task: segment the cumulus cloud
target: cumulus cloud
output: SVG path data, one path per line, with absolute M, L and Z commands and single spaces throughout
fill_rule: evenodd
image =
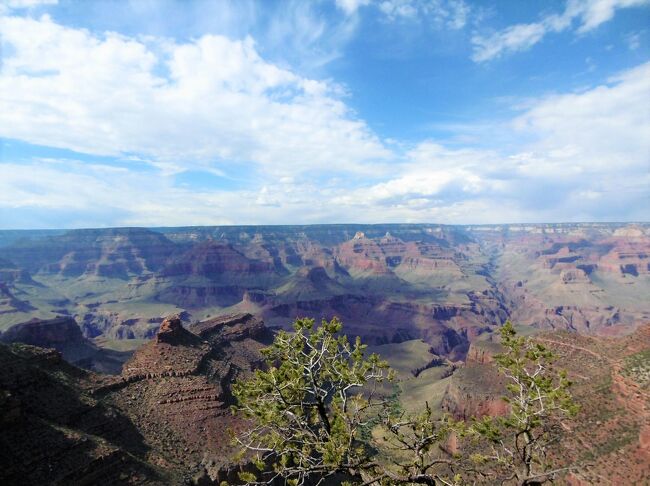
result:
M 612 77 L 607 83 L 582 92 L 550 96 L 531 101 L 527 110 L 501 128 L 510 132 L 512 151 L 476 149 L 452 149 L 430 141 L 421 143 L 407 153 L 400 174 L 391 179 L 356 190 L 337 199 L 337 203 L 377 211 L 380 207 L 385 217 L 413 221 L 479 222 L 583 220 L 649 219 L 648 195 L 650 191 L 650 116 L 646 106 L 650 93 L 650 62 Z M 517 138 L 533 140 L 523 145 L 516 143 Z
M 650 158 L 650 115 L 646 102 L 650 97 L 650 63 L 645 63 L 611 78 L 608 83 L 580 93 L 553 95 L 538 100 L 532 108 L 514 120 L 514 129 L 535 134 L 539 139 L 533 146 L 535 151 L 559 155 L 548 160 L 563 159 L 565 163 L 572 160 L 589 162 L 583 170 L 606 172 L 648 169 Z
M 96 155 L 122 156 L 134 154 L 160 162 L 184 160 L 186 166 L 218 167 L 221 162 L 251 164 L 268 173 L 285 174 L 334 169 L 363 173 L 367 164 L 390 155 L 382 143 L 345 104 L 340 87 L 330 82 L 307 78 L 263 60 L 252 39 L 233 40 L 217 35 L 205 35 L 187 44 L 161 39 L 136 39 L 113 33 L 97 35 L 86 30 L 63 27 L 45 16 L 40 18 L 2 17 L 0 27 L 5 55 L 0 76 L 0 92 L 11 95 L 0 98 L 0 136 Z
M 452 148 L 435 141 L 421 141 L 394 162 L 391 175 L 368 180 L 348 178 L 333 169 L 328 180 L 310 181 L 293 176 L 278 177 L 258 185 L 230 191 L 209 191 L 177 186 L 173 172 L 163 176 L 81 162 L 36 160 L 26 164 L 0 164 L 0 212 L 6 222 L 13 211 L 29 208 L 37 214 L 75 214 L 67 225 L 80 226 L 80 214 L 91 221 L 98 216 L 87 208 L 109 211 L 113 225 L 233 224 L 402 221 L 410 222 L 483 223 L 605 220 L 648 220 L 650 216 L 648 197 L 650 190 L 650 118 L 645 103 L 650 96 L 650 62 L 614 76 L 606 83 L 581 92 L 554 95 L 530 101 L 522 113 L 501 127 L 510 139 L 509 150 L 474 148 Z M 519 139 L 529 140 L 526 144 L 517 143 Z M 43 216 L 45 223 L 54 219 Z
M 220 35 L 205 35 L 184 43 L 157 38 L 134 38 L 114 33 L 98 34 L 59 25 L 46 16 L 38 19 L 5 17 L 0 20 L 4 55 L 0 78 L 0 137 L 110 158 L 105 163 L 58 159 L 0 160 L 0 219 L 5 227 L 96 226 L 99 220 L 111 225 L 169 225 L 408 221 L 460 223 L 521 221 L 604 220 L 647 220 L 650 216 L 650 124 L 647 101 L 650 97 L 650 62 L 627 70 L 591 88 L 529 100 L 510 121 L 457 128 L 453 134 L 465 148 L 435 140 L 418 141 L 404 150 L 404 141 L 384 142 L 347 106 L 345 89 L 330 81 L 312 79 L 264 59 L 253 39 L 234 40 Z M 197 177 L 230 177 L 233 166 L 244 183 L 221 189 L 182 183 L 183 172 L 190 170 Z M 493 137 L 500 142 L 492 151 L 473 145 L 474 141 Z
M 579 34 L 583 34 L 612 19 L 618 9 L 650 5 L 650 0 L 568 0 L 564 11 L 560 14 L 549 14 L 545 16 L 538 22 L 512 25 L 498 32 L 488 35 L 475 35 L 472 40 L 474 47 L 472 59 L 477 62 L 484 62 L 495 58 L 507 52 L 514 52 L 526 50 L 541 41 L 548 33 L 565 31 L 575 26 L 575 31 Z

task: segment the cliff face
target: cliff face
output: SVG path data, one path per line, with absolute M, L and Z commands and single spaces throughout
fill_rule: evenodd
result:
M 602 225 L 567 225 L 561 228 L 541 228 L 541 232 L 519 231 L 517 235 L 501 233 L 488 245 L 495 254 L 495 275 L 512 319 L 519 324 L 529 324 L 539 328 L 572 330 L 580 333 L 606 335 L 631 333 L 642 322 L 650 320 L 650 308 L 644 303 L 650 287 L 649 273 L 650 253 L 650 231 L 646 225 L 629 225 L 608 229 Z
M 221 242 L 207 241 L 193 247 L 167 264 L 157 278 L 166 283 L 158 296 L 159 300 L 176 304 L 189 308 L 199 308 L 213 305 L 228 306 L 241 302 L 247 289 L 260 287 L 266 288 L 279 282 L 280 278 L 273 262 L 250 258 L 229 244 Z
M 442 401 L 442 408 L 456 419 L 468 420 L 474 417 L 479 418 L 485 416 L 500 416 L 508 413 L 508 405 L 502 398 L 505 394 L 505 379 L 498 371 L 494 365 L 493 360 L 494 351 L 498 351 L 498 346 L 486 346 L 481 341 L 480 345 L 473 343 L 470 347 L 464 366 L 455 371 L 451 378 Z
M 153 340 L 139 348 L 125 365 L 121 378 L 106 383 L 97 393 L 103 394 L 131 419 L 152 449 L 150 461 L 169 467 L 204 474 L 215 479 L 225 480 L 234 449 L 228 431 L 237 431 L 246 425 L 237 417 L 233 416 L 229 408 L 232 403 L 230 388 L 234 381 L 248 374 L 262 363 L 261 350 L 273 337 L 262 322 L 247 314 L 238 314 L 200 322 L 186 330 L 178 317 L 167 318 L 161 325 L 159 332 Z
M 140 434 L 126 416 L 113 406 L 96 400 L 91 393 L 93 376 L 67 364 L 57 351 L 22 345 L 0 345 L 0 450 L 0 483 L 7 484 L 167 484 L 174 477 L 159 474 L 157 469 L 144 463 L 147 448 Z
M 34 319 L 28 322 L 18 324 L 11 327 L 0 336 L 0 341 L 8 344 L 13 343 L 21 343 L 44 348 L 53 348 L 60 352 L 65 360 L 70 363 L 87 369 L 114 374 L 119 374 L 123 363 L 126 359 L 128 354 L 119 352 L 101 349 L 85 338 L 76 322 L 73 318 L 64 316 L 52 319 Z
M 484 341 L 475 341 L 470 344 L 466 359 L 466 364 L 471 365 L 486 365 L 494 362 L 494 355 L 504 352 L 503 346 L 497 342 L 493 341 Z
M 199 323 L 190 330 L 185 329 L 177 316 L 164 320 L 156 337 L 136 351 L 119 376 L 97 375 L 68 365 L 57 351 L 22 345 L 0 346 L 0 446 L 4 452 L 0 457 L 0 483 L 7 484 L 179 484 L 196 476 L 209 484 L 230 478 L 236 469 L 231 458 L 234 451 L 229 432 L 239 430 L 247 425 L 229 411 L 231 383 L 261 364 L 260 349 L 273 338 L 262 322 L 250 315 L 240 314 Z
M 125 278 L 129 276 L 159 270 L 175 250 L 174 245 L 162 235 L 156 232 L 141 228 L 115 228 L 105 229 L 71 230 L 62 235 L 52 236 L 36 240 L 19 241 L 10 247 L 3 250 L 3 254 L 20 267 L 33 273 L 56 274 L 67 277 L 77 277 L 81 275 L 93 275 L 103 277 Z
M 153 338 L 163 317 L 171 312 L 184 312 L 185 323 L 204 319 L 221 313 L 250 312 L 274 326 L 288 326 L 295 317 L 342 318 L 348 331 L 371 343 L 399 342 L 408 339 L 424 339 L 440 354 L 455 361 L 463 359 L 471 343 L 509 319 L 538 328 L 567 329 L 587 334 L 622 335 L 633 331 L 639 322 L 650 319 L 647 295 L 650 290 L 650 225 L 600 224 L 553 225 L 549 224 L 457 227 L 434 225 L 329 225 L 273 227 L 208 227 L 147 230 L 130 228 L 73 231 L 22 239 L 12 234 L 9 245 L 0 248 L 0 330 L 35 317 L 68 315 L 77 319 L 85 336 L 112 339 Z
M 469 420 L 473 417 L 479 418 L 485 416 L 500 416 L 508 413 L 508 404 L 501 399 L 505 394 L 505 379 L 498 371 L 494 362 L 494 355 L 503 352 L 503 347 L 497 342 L 482 340 L 475 340 L 469 346 L 465 360 L 464 365 L 455 371 L 451 378 L 442 401 L 442 408 L 457 419 Z
M 22 343 L 46 348 L 53 347 L 61 351 L 68 345 L 72 345 L 89 344 L 82 334 L 74 319 L 67 317 L 60 317 L 55 319 L 43 320 L 35 319 L 25 323 L 15 325 L 8 329 L 0 338 L 5 343 L 21 342 Z

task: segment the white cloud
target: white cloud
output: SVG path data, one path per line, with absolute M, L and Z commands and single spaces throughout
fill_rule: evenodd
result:
M 346 14 L 350 15 L 356 13 L 359 8 L 370 4 L 371 0 L 335 0 L 337 7 L 343 10 Z
M 648 197 L 650 193 L 650 116 L 646 103 L 650 96 L 650 62 L 622 73 L 606 84 L 575 94 L 554 95 L 530 102 L 527 110 L 502 129 L 509 131 L 511 151 L 501 152 L 479 149 L 451 149 L 437 143 L 423 141 L 408 153 L 399 173 L 390 180 L 360 188 L 336 199 L 336 203 L 357 208 L 357 212 L 382 213 L 383 220 L 406 221 L 478 222 L 590 220 L 647 220 L 650 216 Z M 516 139 L 533 139 L 522 146 Z
M 418 13 L 417 4 L 411 0 L 384 0 L 379 4 L 379 8 L 382 13 L 386 15 L 389 19 L 393 20 L 397 18 L 414 18 Z
M 176 185 L 174 177 L 153 171 L 144 172 L 73 160 L 34 160 L 26 163 L 0 163 L 0 218 L 4 228 L 95 227 L 99 224 L 114 226 L 161 226 L 243 224 L 305 224 L 318 222 L 353 221 L 356 215 L 345 212 L 348 208 L 332 206 L 332 197 L 343 193 L 345 189 L 285 178 L 263 187 L 225 191 L 206 190 Z
M 253 39 L 237 41 L 211 34 L 186 43 L 128 38 L 111 32 L 100 36 L 84 30 L 62 27 L 46 17 L 37 20 L 7 17 L 0 20 L 5 51 L 0 80 L 0 136 L 97 155 L 117 156 L 133 164 L 128 168 L 66 160 L 0 161 L 0 218 L 5 226 L 42 226 L 46 225 L 95 226 L 98 219 L 113 225 L 161 225 L 350 222 L 383 222 L 387 221 L 469 223 L 474 222 L 649 219 L 650 167 L 650 119 L 646 106 L 650 95 L 650 62 L 621 73 L 602 84 L 576 93 L 558 94 L 528 101 L 511 122 L 457 128 L 452 139 L 468 148 L 456 148 L 438 141 L 422 141 L 400 155 L 401 141 L 382 141 L 346 106 L 344 89 L 331 82 L 310 79 L 262 58 Z M 180 184 L 181 172 L 189 168 L 202 175 L 224 177 L 234 165 L 247 183 L 225 190 L 208 190 Z M 499 140 L 500 149 L 471 148 L 486 139 Z M 30 224 L 22 215 L 36 214 Z M 526 32 L 512 36 L 526 39 Z
M 380 11 L 384 14 L 387 19 L 392 21 L 399 20 L 411 20 L 416 19 L 451 29 L 460 29 L 465 26 L 471 9 L 469 5 L 462 0 L 380 0 L 377 5 Z
M 624 171 L 628 169 L 647 169 L 650 161 L 650 113 L 647 108 L 647 101 L 650 97 L 650 63 L 646 63 L 612 78 L 609 83 L 581 93 L 548 96 L 540 100 L 529 110 L 513 122 L 517 130 L 536 134 L 539 140 L 534 146 L 537 151 L 546 152 L 559 148 L 570 151 L 561 163 L 584 160 L 589 162 L 584 170 L 599 171 Z
M 472 41 L 474 45 L 474 53 L 472 57 L 473 60 L 479 62 L 488 60 L 498 56 L 504 51 L 520 51 L 528 49 L 541 40 L 546 33 L 546 29 L 544 25 L 539 23 L 531 24 L 520 24 L 509 27 L 499 33 L 486 38 L 485 37 L 475 36 Z
M 54 5 L 58 4 L 58 0 L 3 0 L 3 4 L 7 7 L 11 9 L 20 9 L 31 8 L 44 5 Z
M 641 45 L 642 32 L 631 32 L 625 36 L 625 40 L 627 44 L 629 49 L 633 51 L 638 49 Z
M 45 16 L 38 19 L 2 17 L 0 24 L 5 55 L 0 76 L 0 92 L 7 94 L 0 98 L 0 135 L 32 143 L 68 149 L 90 154 L 115 156 L 133 154 L 161 163 L 184 161 L 185 166 L 216 167 L 223 161 L 251 164 L 265 172 L 279 175 L 321 170 L 366 171 L 368 163 L 387 157 L 389 153 L 362 120 L 357 119 L 341 98 L 339 87 L 329 82 L 309 79 L 265 61 L 259 54 L 253 39 L 234 41 L 219 35 L 206 35 L 186 44 L 156 39 L 140 40 L 113 33 L 98 36 L 85 30 L 63 27 Z
M 545 16 L 538 22 L 513 25 L 490 35 L 475 35 L 472 40 L 474 47 L 472 59 L 477 62 L 484 62 L 497 57 L 506 52 L 513 52 L 526 50 L 539 42 L 547 33 L 567 30 L 577 23 L 576 33 L 583 34 L 612 19 L 618 9 L 650 5 L 650 0 L 568 0 L 564 12 L 560 14 L 550 14 Z
M 606 83 L 578 93 L 559 94 L 531 101 L 520 115 L 502 126 L 505 151 L 480 148 L 451 148 L 433 140 L 420 142 L 392 165 L 392 175 L 381 175 L 380 180 L 351 178 L 334 168 L 327 179 L 311 181 L 294 175 L 270 178 L 242 189 L 215 192 L 176 185 L 173 170 L 143 172 L 74 161 L 36 160 L 26 163 L 0 163 L 0 216 L 5 220 L 13 214 L 40 214 L 44 225 L 64 219 L 67 226 L 97 225 L 93 221 L 108 219 L 114 225 L 254 224 L 340 222 L 414 222 L 481 223 L 607 220 L 650 220 L 650 167 L 650 116 L 646 107 L 650 92 L 650 62 L 615 76 Z M 23 216 L 15 225 L 26 224 Z M 73 214 L 75 219 L 65 219 L 65 214 Z
M 361 7 L 374 5 L 387 21 L 411 21 L 416 20 L 432 24 L 437 27 L 443 27 L 454 30 L 463 28 L 467 22 L 471 8 L 464 0 L 335 0 L 337 7 L 349 16 L 356 14 Z
M 298 68 L 305 72 L 318 72 L 324 66 L 341 56 L 344 48 L 350 41 L 356 32 L 359 21 L 358 16 L 350 12 L 341 17 L 325 17 L 319 9 L 317 2 L 307 2 L 299 0 L 289 0 L 278 4 L 271 12 L 258 12 L 258 16 L 267 19 L 258 30 L 265 52 L 272 52 L 282 62 Z M 365 3 L 361 2 L 347 2 L 348 7 L 356 9 Z M 262 2 L 264 6 L 270 2 Z
M 579 33 L 587 32 L 612 19 L 617 9 L 642 6 L 649 4 L 648 0 L 591 0 L 587 1 L 571 0 L 568 5 L 565 15 L 579 18 L 580 26 L 577 28 Z

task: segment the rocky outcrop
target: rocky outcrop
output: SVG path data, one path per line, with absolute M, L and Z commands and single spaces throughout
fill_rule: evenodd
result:
M 164 319 L 155 338 L 136 351 L 119 376 L 98 375 L 69 366 L 58 351 L 19 344 L 0 346 L 0 442 L 0 484 L 178 484 L 200 480 L 203 485 L 234 477 L 241 466 L 232 457 L 234 450 L 229 433 L 244 429 L 247 424 L 230 412 L 232 383 L 262 364 L 261 350 L 273 337 L 263 323 L 249 314 L 239 314 L 194 324 L 192 332 L 184 327 L 178 315 Z M 79 340 L 78 336 L 69 328 L 71 336 Z
M 508 410 L 507 403 L 502 400 L 505 390 L 505 381 L 493 366 L 476 366 L 468 365 L 460 368 L 453 374 L 445 392 L 442 402 L 442 409 L 457 419 L 468 420 L 474 417 L 479 418 L 485 416 L 496 416 L 505 415 Z
M 127 414 L 155 451 L 156 460 L 189 471 L 207 470 L 214 478 L 225 478 L 223 471 L 232 466 L 231 457 L 233 446 L 227 431 L 240 429 L 246 425 L 229 411 L 229 407 L 232 403 L 231 388 L 233 382 L 249 373 L 262 363 L 261 349 L 272 340 L 272 335 L 262 322 L 249 314 L 235 314 L 192 324 L 187 330 L 178 316 L 167 317 L 162 323 L 155 338 L 138 349 L 126 364 L 121 377 L 103 384 L 95 392 L 104 396 Z
M 202 361 L 211 350 L 210 346 L 198 336 L 186 330 L 183 326 L 178 315 L 167 318 L 163 321 L 157 334 L 154 339 L 139 348 L 125 364 L 123 368 L 122 376 L 127 379 L 142 378 L 142 379 L 169 376 L 185 376 L 196 373 Z
M 56 274 L 67 277 L 77 277 L 83 275 L 90 275 L 124 279 L 131 276 L 159 270 L 175 250 L 173 243 L 159 233 L 143 228 L 113 228 L 109 229 L 94 229 L 72 230 L 63 234 L 36 240 L 21 240 L 1 250 L 2 254 L 20 267 L 33 273 Z
M 16 344 L 10 346 L 0 345 L 0 450 L 0 484 L 91 484 L 164 485 L 179 479 L 175 474 L 168 475 L 145 462 L 147 449 L 140 434 L 122 412 L 112 406 L 94 399 L 88 391 L 94 377 L 67 364 L 57 351 Z
M 0 338 L 3 342 L 8 343 L 19 342 L 35 346 L 47 348 L 55 348 L 63 352 L 68 345 L 85 345 L 90 343 L 83 336 L 75 320 L 69 317 L 62 316 L 57 318 L 44 320 L 34 319 L 30 321 L 10 327 Z
M 194 276 L 205 277 L 212 280 L 219 280 L 237 275 L 241 278 L 258 275 L 275 273 L 273 265 L 265 261 L 248 258 L 229 244 L 220 242 L 210 241 L 197 245 L 165 266 L 161 273 L 163 277 L 183 276 L 181 277 Z
M 271 257 L 271 261 L 249 258 L 231 245 L 223 242 L 208 241 L 197 245 L 173 260 L 159 273 L 157 280 L 162 287 L 158 295 L 159 301 L 168 302 L 188 308 L 197 308 L 216 305 L 225 307 L 233 305 L 243 300 L 245 293 L 250 289 L 264 289 L 280 283 L 284 268 L 279 270 Z
M 249 339 L 255 340 L 261 343 L 265 343 L 270 344 L 273 335 L 261 320 L 248 313 L 238 314 L 221 316 L 190 325 L 189 329 L 203 339 L 214 345 L 220 345 L 226 343 L 232 343 Z
M 494 362 L 494 356 L 504 351 L 503 347 L 500 343 L 486 340 L 478 340 L 470 343 L 466 359 L 466 364 L 472 364 L 485 365 Z
M 66 361 L 81 367 L 106 373 L 116 374 L 120 373 L 123 363 L 130 354 L 101 349 L 85 338 L 75 320 L 71 317 L 63 316 L 52 319 L 34 319 L 24 323 L 14 325 L 0 336 L 0 341 L 8 344 L 13 343 L 21 343 L 44 348 L 53 348 L 60 352 Z
M 505 415 L 508 411 L 508 405 L 502 398 L 505 394 L 505 379 L 498 371 L 494 362 L 494 355 L 504 351 L 500 343 L 478 339 L 470 344 L 464 365 L 455 371 L 451 378 L 442 401 L 442 408 L 456 418 L 466 420 L 476 417 Z

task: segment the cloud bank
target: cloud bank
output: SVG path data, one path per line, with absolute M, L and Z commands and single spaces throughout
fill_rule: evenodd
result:
M 113 33 L 97 36 L 85 30 L 62 27 L 44 15 L 39 20 L 17 17 L 5 17 L 0 20 L 3 47 L 12 54 L 5 57 L 0 78 L 0 92 L 12 94 L 0 98 L 0 131 L 4 137 L 96 155 L 119 156 L 134 154 L 160 162 L 183 162 L 184 167 L 210 167 L 225 163 L 254 164 L 265 173 L 282 175 L 321 170 L 364 171 L 367 163 L 385 158 L 387 153 L 381 142 L 343 102 L 341 88 L 332 83 L 305 78 L 261 59 L 252 38 L 236 41 L 217 35 L 206 35 L 190 43 L 180 44 L 162 39 L 134 39 Z
M 37 157 L 0 160 L 0 218 L 3 227 L 26 227 L 128 225 L 246 224 L 348 222 L 393 222 L 496 223 L 508 221 L 650 220 L 650 115 L 646 107 L 650 94 L 650 63 L 644 63 L 577 92 L 560 93 L 527 100 L 512 107 L 516 114 L 508 120 L 458 128 L 452 139 L 488 139 L 496 134 L 501 145 L 490 150 L 467 142 L 462 146 L 438 139 L 413 141 L 384 140 L 348 105 L 346 88 L 330 80 L 312 79 L 266 59 L 251 36 L 236 41 L 223 35 L 204 35 L 183 43 L 159 37 L 132 37 L 110 32 L 101 34 L 61 25 L 46 16 L 35 18 L 5 16 L 0 19 L 4 56 L 0 77 L 0 137 L 25 143 L 74 151 L 70 157 Z M 606 21 L 609 9 L 581 15 L 578 29 Z M 183 176 L 223 181 L 221 188 L 183 183 Z

